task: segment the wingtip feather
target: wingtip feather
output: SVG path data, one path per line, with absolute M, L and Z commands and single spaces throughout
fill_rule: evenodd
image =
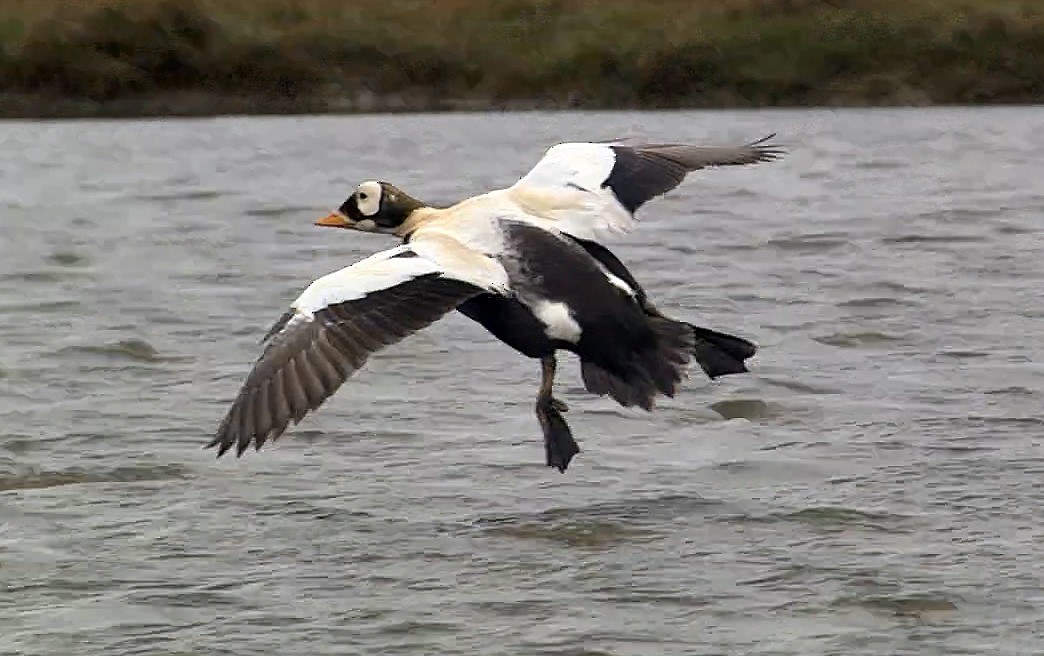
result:
M 767 135 L 748 143 L 746 147 L 753 148 L 760 158 L 756 161 L 773 161 L 779 159 L 788 152 L 783 144 L 775 143 L 767 143 L 778 135 L 775 131 Z

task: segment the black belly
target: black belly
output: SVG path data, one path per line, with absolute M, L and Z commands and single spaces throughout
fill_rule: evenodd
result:
M 636 301 L 611 284 L 598 266 L 595 256 L 582 245 L 528 225 L 517 223 L 504 223 L 505 235 L 515 255 L 513 265 L 509 257 L 509 275 L 514 288 L 531 296 L 565 304 L 581 328 L 581 339 L 575 344 L 548 337 L 545 326 L 526 305 L 516 299 L 494 294 L 482 294 L 467 301 L 457 308 L 464 314 L 482 325 L 497 338 L 528 357 L 537 358 L 551 355 L 557 348 L 574 352 L 584 359 L 609 362 L 628 362 L 634 352 L 654 347 L 655 338 L 642 310 Z M 633 279 L 621 263 L 617 268 L 628 278 Z
M 499 295 L 486 293 L 469 299 L 457 308 L 461 313 L 480 324 L 497 338 L 512 348 L 531 358 L 540 358 L 550 355 L 562 345 L 547 336 L 543 325 L 526 306 L 516 300 Z

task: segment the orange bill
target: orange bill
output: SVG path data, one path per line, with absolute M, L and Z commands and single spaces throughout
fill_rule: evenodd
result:
M 322 226 L 347 228 L 351 226 L 350 220 L 343 214 L 335 211 L 320 219 L 315 222 L 315 225 Z

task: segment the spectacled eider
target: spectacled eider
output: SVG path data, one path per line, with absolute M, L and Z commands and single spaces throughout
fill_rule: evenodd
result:
M 386 182 L 364 181 L 335 212 L 315 222 L 319 225 L 395 235 L 404 242 L 318 279 L 306 288 L 264 337 L 265 347 L 209 444 L 220 456 L 234 447 L 237 454 L 276 439 L 332 395 L 373 353 L 420 330 L 455 309 L 484 326 L 493 335 L 525 356 L 540 360 L 542 376 L 535 407 L 544 435 L 546 464 L 564 472 L 579 447 L 562 415 L 567 406 L 551 395 L 558 349 L 578 354 L 585 388 L 596 395 L 608 395 L 622 405 L 652 409 L 656 395 L 673 396 L 694 359 L 710 378 L 748 371 L 744 361 L 756 354 L 756 345 L 744 339 L 668 318 L 658 311 L 626 267 L 600 242 L 634 228 L 634 213 L 646 202 L 677 187 L 689 172 L 712 166 L 747 164 L 773 160 L 783 151 L 765 142 L 773 135 L 736 148 L 626 142 L 557 144 L 515 185 L 469 198 L 447 208 L 432 208 Z

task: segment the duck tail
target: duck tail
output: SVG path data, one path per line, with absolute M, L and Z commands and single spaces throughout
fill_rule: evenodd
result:
M 648 317 L 648 324 L 655 338 L 641 350 L 632 351 L 626 360 L 597 361 L 581 357 L 581 376 L 587 391 L 601 396 L 608 395 L 624 407 L 638 406 L 648 411 L 652 410 L 657 393 L 673 398 L 679 385 L 687 376 L 686 367 L 693 357 L 695 346 L 695 334 L 690 324 L 659 317 Z
M 686 323 L 691 330 L 695 340 L 692 354 L 694 359 L 711 379 L 725 375 L 749 372 L 744 361 L 756 355 L 757 346 L 746 339 Z

